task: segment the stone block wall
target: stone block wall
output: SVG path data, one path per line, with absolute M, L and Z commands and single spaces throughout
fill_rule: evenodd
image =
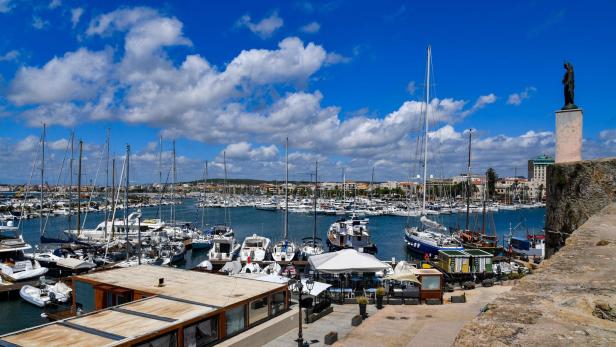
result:
M 597 213 L 612 202 L 616 202 L 616 158 L 605 158 L 605 159 L 582 161 L 556 164 L 548 167 L 547 174 L 547 198 L 545 232 L 546 236 L 546 256 L 549 257 L 562 247 L 566 239 L 593 214 Z

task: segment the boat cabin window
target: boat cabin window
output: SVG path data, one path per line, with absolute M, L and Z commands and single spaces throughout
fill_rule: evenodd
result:
M 217 243 L 216 245 L 216 249 L 218 253 L 230 253 L 230 244 L 226 243 Z
M 229 336 L 240 331 L 244 329 L 245 325 L 245 307 L 246 306 L 242 305 L 235 308 L 229 310 L 225 312 L 226 324 L 226 328 L 227 336 Z
M 268 317 L 268 298 L 267 296 L 260 299 L 250 302 L 249 309 L 249 324 L 253 324 Z
M 149 341 L 136 345 L 136 347 L 177 347 L 177 334 L 176 330 L 171 332 L 155 338 Z
M 422 290 L 440 290 L 441 288 L 441 277 L 439 276 L 422 276 L 421 284 L 422 286 Z
M 218 316 L 210 318 L 193 325 L 184 328 L 184 347 L 202 347 L 207 346 L 214 342 L 218 340 Z
M 250 241 L 246 243 L 246 246 L 249 247 L 262 247 L 262 243 L 259 241 Z

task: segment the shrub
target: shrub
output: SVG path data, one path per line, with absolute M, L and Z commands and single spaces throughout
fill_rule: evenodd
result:
M 356 297 L 356 300 L 358 304 L 368 304 L 368 298 L 364 296 L 358 296 L 360 297 Z
M 380 287 L 376 289 L 376 296 L 384 296 L 385 294 L 385 289 L 382 287 Z

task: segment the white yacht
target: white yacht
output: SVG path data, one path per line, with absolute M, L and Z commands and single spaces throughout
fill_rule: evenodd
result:
M 77 230 L 73 229 L 63 231 L 70 237 L 77 237 L 84 240 L 91 240 L 104 241 L 111 236 L 110 235 L 115 234 L 115 237 L 126 239 L 126 230 L 124 218 L 117 218 L 113 221 L 103 222 L 99 223 L 95 229 L 83 229 L 79 231 L 79 236 Z M 141 230 L 141 237 L 145 237 L 152 236 L 152 233 L 162 230 L 166 226 L 165 222 L 159 219 L 145 219 L 139 222 L 137 217 L 140 212 L 133 212 L 128 217 L 128 238 L 131 240 L 136 240 L 139 236 L 139 230 Z M 115 233 L 113 232 L 115 228 Z
M 271 242 L 269 238 L 254 234 L 251 236 L 246 237 L 242 244 L 240 252 L 240 260 L 243 262 L 247 262 L 249 257 L 251 261 L 264 261 L 269 250 L 270 244 Z
M 353 215 L 351 219 L 339 219 L 331 225 L 328 231 L 328 236 L 327 243 L 331 251 L 335 251 L 347 248 L 353 248 L 360 252 L 375 254 L 377 250 L 376 244 L 372 243 L 368 227 L 369 219 L 361 219 Z
M 43 267 L 35 260 L 28 260 L 24 258 L 24 251 L 33 248 L 24 241 L 19 229 L 13 225 L 12 221 L 8 221 L 6 225 L 0 225 L 0 275 L 7 280 L 14 282 L 38 277 L 44 274 L 49 270 L 45 267 Z
M 212 246 L 208 253 L 208 254 L 210 260 L 227 261 L 232 261 L 237 254 L 240 249 L 240 245 L 236 242 L 235 238 L 231 237 L 232 238 L 214 236 L 212 239 Z

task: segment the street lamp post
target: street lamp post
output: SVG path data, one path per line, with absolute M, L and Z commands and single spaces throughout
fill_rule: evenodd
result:
M 304 347 L 303 333 L 302 328 L 302 304 L 303 292 L 304 286 L 298 274 L 298 278 L 289 284 L 291 285 L 295 284 L 298 291 L 298 295 L 299 319 L 298 334 L 297 343 L 298 347 Z M 314 282 L 310 277 L 306 282 L 305 286 L 309 294 L 314 286 Z

